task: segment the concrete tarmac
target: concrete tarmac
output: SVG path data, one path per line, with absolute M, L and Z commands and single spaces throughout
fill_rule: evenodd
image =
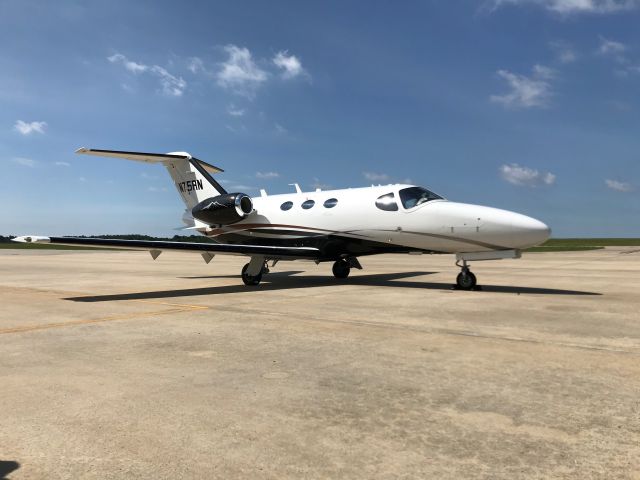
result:
M 238 276 L 245 258 L 218 256 L 207 266 L 197 254 L 164 253 L 154 262 L 147 252 L 0 250 L 0 478 L 23 479 L 219 478 L 224 479 L 395 479 L 640 478 L 640 249 L 610 248 L 600 251 L 526 254 L 523 259 L 473 263 L 472 268 L 485 290 L 469 292 L 450 290 L 457 271 L 452 256 L 383 256 L 360 259 L 364 267 L 342 283 L 331 277 L 331 265 L 281 261 L 258 287 L 245 287 Z

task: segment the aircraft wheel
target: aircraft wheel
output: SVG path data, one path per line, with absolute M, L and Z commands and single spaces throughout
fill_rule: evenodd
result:
M 333 265 L 332 270 L 335 277 L 339 279 L 344 279 L 348 277 L 350 272 L 351 267 L 347 261 L 343 260 L 337 260 Z
M 475 275 L 471 271 L 467 270 L 463 270 L 463 271 L 459 273 L 456 279 L 456 283 L 458 288 L 462 290 L 470 290 L 476 287 L 477 280 Z
M 242 269 L 242 279 L 244 284 L 248 286 L 255 286 L 259 284 L 262 278 L 262 272 L 255 276 L 251 276 L 246 273 L 247 270 L 249 266 L 248 262 Z

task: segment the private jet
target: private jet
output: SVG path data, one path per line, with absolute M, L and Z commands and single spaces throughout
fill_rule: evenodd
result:
M 305 192 L 295 183 L 295 193 L 269 195 L 263 190 L 255 198 L 241 192 L 227 192 L 213 176 L 224 171 L 184 152 L 161 154 L 79 148 L 78 154 L 117 158 L 162 165 L 167 169 L 186 207 L 182 219 L 186 229 L 199 232 L 214 241 L 205 242 L 149 241 L 67 237 L 19 236 L 14 241 L 25 242 L 148 250 L 154 260 L 165 250 L 190 251 L 199 252 L 207 264 L 218 254 L 242 255 L 250 258 L 240 274 L 245 285 L 255 287 L 277 262 L 288 260 L 308 260 L 316 263 L 333 262 L 333 275 L 338 279 L 347 279 L 352 268 L 363 269 L 359 258 L 377 254 L 454 254 L 459 271 L 454 288 L 466 290 L 478 289 L 476 276 L 470 271 L 469 262 L 521 257 L 521 250 L 543 243 L 550 235 L 550 228 L 539 220 L 513 212 L 489 207 L 450 201 L 424 187 L 406 184 Z

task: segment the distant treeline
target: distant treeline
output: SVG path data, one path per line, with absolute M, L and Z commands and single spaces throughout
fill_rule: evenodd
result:
M 175 235 L 172 237 L 155 237 L 146 235 L 134 234 L 127 234 L 125 235 L 106 235 L 84 236 L 76 236 L 79 238 L 89 238 L 112 239 L 137 240 L 162 241 L 198 242 L 214 242 L 207 237 L 200 235 L 192 235 L 188 236 L 180 235 Z M 12 235 L 8 236 L 0 236 L 0 243 L 7 243 L 16 237 Z

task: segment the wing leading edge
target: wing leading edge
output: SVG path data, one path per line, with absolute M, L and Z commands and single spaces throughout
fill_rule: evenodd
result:
M 162 251 L 166 250 L 183 251 L 191 251 L 203 253 L 209 252 L 213 253 L 250 256 L 255 255 L 260 255 L 270 259 L 307 259 L 314 260 L 319 258 L 320 252 L 317 248 L 309 247 L 291 247 L 248 245 L 220 244 L 214 243 L 160 241 L 132 240 L 65 237 L 22 236 L 12 240 L 21 243 L 46 243 L 62 245 L 81 246 L 100 248 L 102 247 L 128 249 Z
M 191 156 L 188 152 L 174 152 L 166 154 L 138 152 L 121 151 L 98 149 L 91 149 L 83 147 L 78 149 L 74 153 L 89 155 L 124 159 L 148 163 L 162 163 L 171 160 L 195 160 L 205 168 L 209 173 L 218 173 L 225 171 L 218 167 Z

